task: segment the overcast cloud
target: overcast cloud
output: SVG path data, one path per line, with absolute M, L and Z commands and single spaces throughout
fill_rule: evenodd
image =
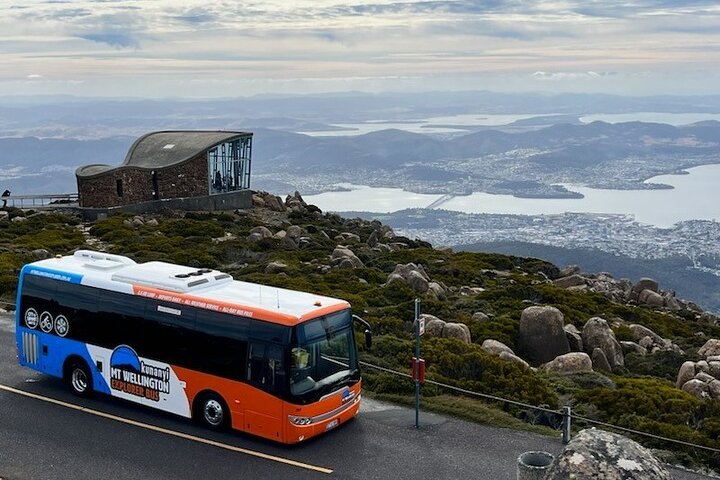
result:
M 211 1 L 181 0 L 64 1 L 0 1 L 0 94 L 70 93 L 84 95 L 137 96 L 228 96 L 261 93 L 300 93 L 347 90 L 383 91 L 481 89 L 512 91 L 585 91 L 636 94 L 720 94 L 720 3 L 715 0 L 557 1 L 521 0 L 459 1 L 385 1 L 361 2 L 330 0 Z

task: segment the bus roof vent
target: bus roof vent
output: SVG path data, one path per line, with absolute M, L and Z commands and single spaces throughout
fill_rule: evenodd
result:
M 119 268 L 125 266 L 136 265 L 136 262 L 124 256 L 86 250 L 79 250 L 72 255 L 83 263 L 84 267 L 102 270 L 109 270 Z
M 228 283 L 233 280 L 230 275 L 211 269 L 200 269 L 176 265 L 163 262 L 149 262 L 126 268 L 112 276 L 112 280 L 125 283 L 180 293 L 190 292 L 197 289 Z

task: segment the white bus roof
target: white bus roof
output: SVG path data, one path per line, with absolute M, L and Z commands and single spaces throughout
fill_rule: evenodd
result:
M 139 264 L 124 256 L 81 250 L 72 255 L 41 260 L 25 266 L 26 273 L 52 277 L 99 288 L 153 298 L 163 301 L 194 306 L 220 312 L 255 318 L 291 326 L 316 317 L 348 308 L 350 304 L 343 300 L 302 292 L 235 280 L 228 274 L 212 269 L 202 269 L 154 261 Z

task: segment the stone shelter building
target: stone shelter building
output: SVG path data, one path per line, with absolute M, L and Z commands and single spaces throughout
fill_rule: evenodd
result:
M 253 133 L 224 131 L 160 131 L 146 134 L 135 141 L 122 164 L 118 166 L 100 165 L 87 165 L 78 168 L 75 173 L 77 181 L 80 207 L 93 208 L 107 208 L 141 204 L 145 202 L 158 203 L 172 199 L 184 199 L 196 197 L 210 197 L 249 190 L 252 142 Z

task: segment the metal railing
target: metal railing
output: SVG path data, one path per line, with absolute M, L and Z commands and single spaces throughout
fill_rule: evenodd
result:
M 619 426 L 604 422 L 573 414 L 570 406 L 566 406 L 561 410 L 556 410 L 529 404 L 493 395 L 473 391 L 440 382 L 430 380 L 426 378 L 425 383 L 433 385 L 467 395 L 487 399 L 538 411 L 557 415 L 563 419 L 563 443 L 567 444 L 570 440 L 571 428 L 572 421 L 579 421 L 587 424 L 600 426 L 632 434 L 699 449 L 715 453 L 720 453 L 720 449 L 691 443 L 685 441 Z M 412 376 L 406 373 L 361 361 L 360 364 L 365 367 L 371 368 L 398 376 L 404 377 L 412 380 Z
M 13 195 L 2 197 L 0 199 L 3 202 L 0 207 L 11 207 L 23 209 L 48 209 L 70 207 L 74 207 L 78 206 L 78 193 L 61 193 L 59 194 L 18 195 Z

